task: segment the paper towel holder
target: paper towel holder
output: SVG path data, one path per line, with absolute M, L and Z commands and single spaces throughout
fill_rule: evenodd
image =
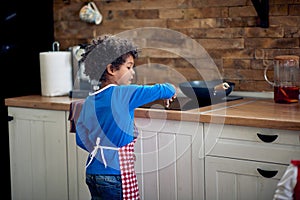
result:
M 58 41 L 54 41 L 52 44 L 52 51 L 59 51 L 60 49 L 60 45 Z

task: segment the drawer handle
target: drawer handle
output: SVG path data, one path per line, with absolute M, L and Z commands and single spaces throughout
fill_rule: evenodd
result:
M 276 140 L 278 136 L 279 135 L 265 135 L 258 133 L 257 134 L 257 135 L 263 142 L 270 143 Z
M 8 122 L 12 121 L 14 119 L 13 116 L 9 116 L 8 114 L 7 118 Z
M 279 172 L 277 171 L 273 171 L 263 170 L 259 168 L 257 168 L 257 170 L 259 173 L 261 175 L 266 178 L 271 178 L 275 176 L 277 176 L 275 175 Z

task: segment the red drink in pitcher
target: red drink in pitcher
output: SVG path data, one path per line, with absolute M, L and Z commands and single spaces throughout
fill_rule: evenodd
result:
M 274 101 L 277 103 L 294 103 L 298 102 L 299 96 L 299 87 L 295 86 L 274 86 Z
M 280 55 L 274 57 L 274 71 L 273 82 L 268 79 L 267 75 L 267 71 L 269 67 L 269 65 L 265 67 L 264 73 L 264 77 L 266 81 L 274 87 L 274 99 L 275 103 L 295 103 L 299 101 L 299 95 L 300 77 L 299 56 L 293 55 Z

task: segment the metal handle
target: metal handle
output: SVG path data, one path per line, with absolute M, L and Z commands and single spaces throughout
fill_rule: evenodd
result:
M 53 42 L 52 46 L 52 50 L 55 51 L 59 51 L 59 49 L 60 45 L 58 41 L 54 41 L 56 42 Z
M 258 170 L 259 174 L 266 178 L 271 178 L 275 176 L 277 176 L 275 175 L 279 172 L 277 171 L 269 170 L 265 170 L 258 168 L 257 167 L 257 172 Z
M 274 141 L 278 138 L 278 135 L 265 135 L 258 133 L 257 132 L 257 136 L 260 137 L 258 138 L 264 142 L 269 143 L 270 143 Z
M 8 122 L 13 120 L 14 119 L 13 116 L 7 116 L 7 118 Z

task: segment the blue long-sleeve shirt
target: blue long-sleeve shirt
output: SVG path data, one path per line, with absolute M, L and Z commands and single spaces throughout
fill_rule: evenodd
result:
M 100 146 L 112 147 L 117 148 L 122 147 L 133 141 L 134 137 L 134 110 L 143 105 L 159 99 L 169 99 L 176 93 L 175 89 L 170 83 L 163 83 L 165 84 L 145 85 L 123 85 L 119 86 L 115 85 L 109 85 L 87 97 L 83 105 L 80 115 L 76 124 L 76 141 L 79 146 L 90 153 L 93 151 L 98 136 L 100 139 Z M 92 174 L 120 174 L 118 151 L 114 150 L 104 149 L 104 155 L 107 163 L 107 167 L 105 167 L 99 151 L 95 157 L 88 166 L 85 173 Z M 88 163 L 90 158 L 89 157 L 87 161 Z

